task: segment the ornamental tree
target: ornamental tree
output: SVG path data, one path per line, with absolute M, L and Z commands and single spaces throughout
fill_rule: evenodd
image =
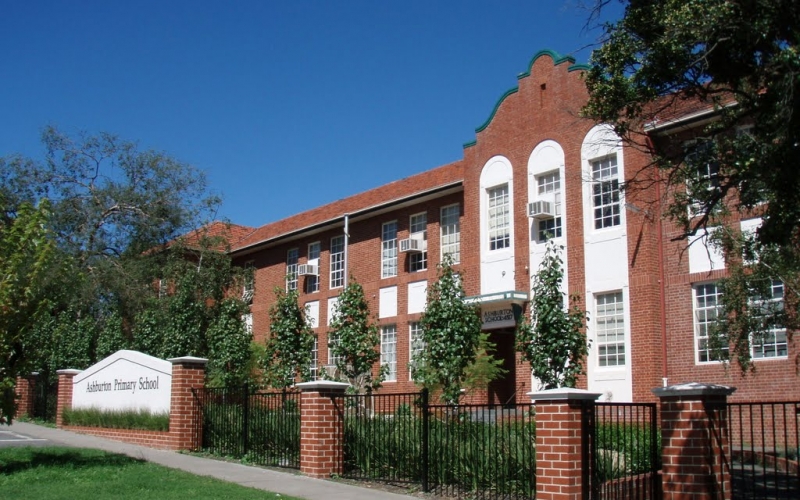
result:
M 565 305 L 565 295 L 562 290 L 563 274 L 563 266 L 560 252 L 561 248 L 551 240 L 547 244 L 543 260 L 533 279 L 530 320 L 524 319 L 519 323 L 516 334 L 516 349 L 531 366 L 532 374 L 541 384 L 541 389 L 550 389 L 562 387 L 575 387 L 578 376 L 584 373 L 584 359 L 588 353 L 588 344 L 584 330 L 588 314 L 577 307 L 578 297 L 571 297 L 571 306 L 567 309 Z
M 451 259 L 447 255 L 438 268 L 438 279 L 428 287 L 427 307 L 420 320 L 422 331 L 422 350 L 412 363 L 414 381 L 430 389 L 441 389 L 441 399 L 448 404 L 457 404 L 468 379 L 478 379 L 483 382 L 497 376 L 497 363 L 492 363 L 492 357 L 485 347 L 482 353 L 482 362 L 475 364 L 481 342 L 482 324 L 477 306 L 464 303 L 465 294 L 459 275 L 453 270 Z M 471 374 L 468 369 L 472 365 L 479 369 Z
M 298 292 L 294 290 L 287 292 L 282 288 L 276 286 L 275 291 L 276 300 L 269 311 L 270 331 L 263 357 L 261 361 L 264 379 L 269 386 L 279 389 L 285 389 L 294 384 L 297 379 L 307 381 L 311 378 L 310 367 L 314 342 L 314 335 L 303 308 L 298 304 Z
M 377 377 L 373 375 L 373 367 L 380 359 L 379 345 L 380 341 L 378 326 L 370 319 L 369 307 L 362 287 L 351 278 L 339 296 L 336 309 L 330 324 L 328 340 L 328 347 L 331 351 L 335 360 L 336 378 L 350 383 L 352 392 L 360 394 L 369 393 L 380 387 L 385 375 L 384 367 L 379 368 Z

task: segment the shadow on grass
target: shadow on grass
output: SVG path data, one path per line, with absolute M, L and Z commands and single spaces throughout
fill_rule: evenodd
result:
M 123 455 L 106 453 L 101 451 L 91 450 L 50 448 L 16 448 L 14 453 L 6 453 L 13 449 L 4 449 L 0 455 L 0 474 L 8 475 L 40 467 L 56 468 L 74 470 L 94 467 L 123 466 L 141 463 L 145 461 Z

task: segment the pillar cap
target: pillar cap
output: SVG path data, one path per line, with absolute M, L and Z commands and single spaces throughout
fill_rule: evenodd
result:
M 696 396 L 714 396 L 723 395 L 728 396 L 734 392 L 736 388 L 728 386 L 710 383 L 690 382 L 692 383 L 677 384 L 666 387 L 652 389 L 652 392 L 659 398 L 669 397 Z
M 170 358 L 166 360 L 174 365 L 177 364 L 195 364 L 206 365 L 209 359 L 190 356 L 184 356 L 182 357 Z
M 306 392 L 312 392 L 321 390 L 336 391 L 344 391 L 351 386 L 349 383 L 339 382 L 327 380 L 318 380 L 316 381 L 304 382 L 295 384 L 295 387 Z
M 56 374 L 61 375 L 75 375 L 79 374 L 83 371 L 82 370 L 74 369 L 64 369 L 60 370 L 57 370 Z
M 534 392 L 527 393 L 531 398 L 533 402 L 542 401 L 557 401 L 580 400 L 597 400 L 602 394 L 581 389 L 569 388 L 557 388 Z

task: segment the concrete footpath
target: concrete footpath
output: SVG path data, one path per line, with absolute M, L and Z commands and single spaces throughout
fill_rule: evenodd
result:
M 311 500 L 395 500 L 408 499 L 412 497 L 369 488 L 310 478 L 304 476 L 221 461 L 168 451 L 158 450 L 77 433 L 20 422 L 14 422 L 8 429 L 15 432 L 36 438 L 49 440 L 55 445 L 97 449 L 118 453 L 203 476 L 208 476 L 250 487 Z

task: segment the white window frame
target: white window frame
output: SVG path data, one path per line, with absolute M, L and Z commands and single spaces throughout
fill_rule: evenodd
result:
M 440 257 L 443 261 L 446 255 L 451 255 L 454 264 L 460 263 L 460 204 L 457 203 L 440 208 Z
M 485 191 L 487 196 L 488 248 L 490 252 L 509 249 L 511 246 L 511 222 L 510 191 L 509 184 L 505 183 L 500 185 L 492 186 Z
M 422 338 L 422 326 L 420 321 L 412 321 L 408 323 L 409 341 L 409 381 L 413 380 L 413 370 L 411 366 L 416 357 L 420 355 L 424 348 L 424 342 Z
M 291 248 L 287 250 L 286 264 L 286 291 L 292 291 L 297 290 L 298 280 L 297 270 L 299 258 L 299 248 Z
M 398 225 L 396 220 L 382 223 L 381 236 L 382 247 L 381 256 L 381 278 L 387 278 L 397 276 L 398 272 L 398 241 L 397 239 Z
M 765 342 L 757 344 L 751 338 L 751 356 L 753 360 L 782 359 L 788 358 L 788 344 L 787 331 L 785 326 L 774 326 L 769 329 Z M 785 287 L 783 282 L 779 280 L 772 280 L 770 287 L 770 297 L 752 301 L 751 307 L 761 307 L 772 309 L 777 307 L 781 309 L 784 307 Z
M 625 300 L 622 290 L 595 294 L 595 325 L 597 349 L 597 367 L 604 369 L 626 368 L 628 362 L 628 355 L 626 347 L 625 322 Z
M 319 291 L 319 265 L 321 250 L 321 242 L 317 241 L 309 244 L 307 251 L 307 259 L 308 263 L 317 266 L 317 275 L 310 275 L 305 277 L 305 289 L 306 293 L 315 293 Z
M 537 199 L 549 198 L 545 201 L 552 201 L 555 212 L 560 214 L 561 202 L 561 181 L 560 170 L 556 169 L 534 175 L 536 185 Z M 561 215 L 555 215 L 552 217 L 536 221 L 536 231 L 537 241 L 541 243 L 546 241 L 551 238 L 558 238 L 562 237 L 562 219 Z M 546 195 L 553 195 L 552 200 Z
M 319 343 L 318 336 L 315 335 L 311 353 L 311 361 L 309 367 L 311 381 L 317 380 L 319 376 Z
M 715 322 L 721 311 L 721 291 L 717 282 L 708 282 L 704 283 L 696 283 L 692 287 L 694 337 L 696 364 L 705 364 L 722 363 L 727 357 L 723 353 L 729 353 L 729 347 L 722 348 L 723 354 L 722 358 L 715 358 L 712 351 L 708 346 L 709 337 L 708 330 Z M 713 287 L 713 294 L 711 290 L 709 287 Z
M 388 367 L 384 381 L 389 382 L 397 381 L 397 329 L 395 324 L 381 326 L 381 344 L 380 363 L 381 367 L 386 366 Z
M 329 276 L 330 274 L 330 289 L 341 288 L 343 287 L 345 282 L 344 257 L 344 251 L 345 239 L 344 235 L 339 235 L 331 238 L 329 257 L 330 265 Z
M 427 212 L 420 212 L 409 217 L 409 229 L 410 237 L 416 239 L 420 239 L 427 242 Z M 422 252 L 416 252 L 409 254 L 409 272 L 415 272 L 427 270 L 428 255 L 427 250 Z
M 605 156 L 591 159 L 589 165 L 592 181 L 590 196 L 591 196 L 592 216 L 593 223 L 592 227 L 596 230 L 600 230 L 618 227 L 622 224 L 622 201 L 620 175 L 620 168 L 617 153 L 612 153 Z

